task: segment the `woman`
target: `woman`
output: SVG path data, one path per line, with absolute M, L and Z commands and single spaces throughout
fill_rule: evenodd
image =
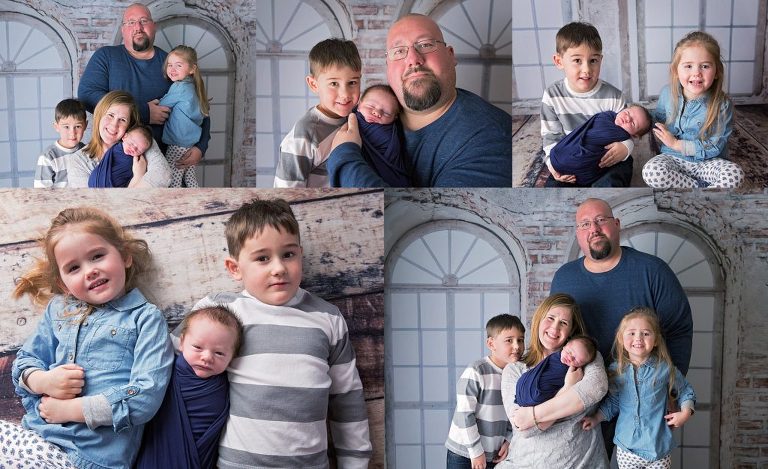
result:
M 130 94 L 122 91 L 113 91 L 106 94 L 97 104 L 94 110 L 94 117 L 91 140 L 85 147 L 69 156 L 67 162 L 67 187 L 78 188 L 87 188 L 89 175 L 101 160 L 109 148 L 120 141 L 128 129 L 140 122 L 140 117 L 135 102 Z M 144 157 L 136 157 L 133 166 L 134 175 L 129 187 L 167 187 L 170 182 L 170 170 L 166 161 L 156 142 L 153 141 L 150 149 L 145 153 Z
M 558 468 L 608 469 L 608 462 L 600 429 L 596 428 L 586 431 L 582 429 L 582 418 L 593 410 L 607 392 L 608 386 L 603 359 L 599 352 L 593 361 L 582 369 L 570 370 L 566 376 L 564 386 L 557 396 L 542 404 L 530 407 L 520 407 L 515 403 L 516 385 L 521 375 L 551 354 L 560 351 L 569 338 L 586 332 L 578 306 L 573 298 L 565 294 L 554 294 L 547 298 L 534 313 L 531 331 L 531 345 L 521 361 L 506 366 L 503 371 L 501 388 L 503 403 L 509 419 L 515 426 L 507 460 L 498 465 L 497 469 L 545 467 Z

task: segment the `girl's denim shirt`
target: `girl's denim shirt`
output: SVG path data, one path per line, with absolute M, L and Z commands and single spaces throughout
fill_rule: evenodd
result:
M 653 120 L 665 125 L 670 132 L 678 139 L 683 141 L 683 151 L 679 152 L 663 144 L 661 146 L 661 152 L 677 157 L 689 162 L 701 162 L 708 159 L 718 157 L 727 159 L 727 141 L 732 131 L 733 111 L 731 102 L 727 99 L 721 108 L 717 121 L 713 125 L 711 135 L 703 141 L 699 137 L 700 128 L 705 124 L 709 97 L 709 92 L 696 99 L 690 100 L 684 99 L 681 86 L 679 96 L 682 101 L 677 110 L 678 114 L 670 125 L 666 122 L 672 106 L 669 84 L 661 90 L 656 108 L 653 113 Z
M 35 333 L 29 337 L 17 354 L 12 370 L 13 382 L 27 412 L 22 421 L 24 427 L 33 430 L 68 453 L 69 458 L 78 468 L 130 468 L 140 445 L 144 424 L 152 418 L 162 402 L 171 374 L 174 355 L 165 319 L 157 307 L 148 302 L 138 289 L 133 289 L 125 295 L 97 308 L 81 323 L 79 315 L 65 316 L 81 307 L 82 303 L 72 301 L 72 297 L 56 296 L 49 303 Z M 81 395 L 88 423 L 49 424 L 40 416 L 38 408 L 42 396 L 31 393 L 19 382 L 23 371 L 32 368 L 47 370 L 72 362 L 85 369 L 85 383 Z
M 636 368 L 630 364 L 621 375 L 616 375 L 617 366 L 616 361 L 609 366 L 609 391 L 599 408 L 606 420 L 612 420 L 618 413 L 618 418 L 614 440 L 619 447 L 649 461 L 654 461 L 664 457 L 672 451 L 674 444 L 672 433 L 663 417 L 667 413 L 667 400 L 670 368 L 652 355 L 645 363 Z M 693 408 L 695 401 L 695 394 L 693 389 L 679 370 L 675 369 L 675 382 L 678 403 L 683 408 Z
M 159 104 L 172 108 L 169 116 L 165 123 L 162 139 L 164 143 L 181 147 L 190 147 L 195 145 L 200 138 L 202 131 L 201 126 L 204 119 L 196 92 L 194 81 L 192 77 L 187 77 L 182 80 L 172 83 L 166 95 L 161 98 Z

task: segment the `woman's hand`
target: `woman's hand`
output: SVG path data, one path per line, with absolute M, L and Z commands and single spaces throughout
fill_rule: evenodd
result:
M 177 161 L 175 167 L 181 169 L 192 167 L 198 164 L 201 160 L 203 156 L 202 151 L 194 146 L 189 148 Z
M 496 458 L 491 461 L 495 464 L 496 464 L 506 459 L 507 456 L 510 443 L 509 441 L 505 440 L 501 446 L 497 454 Z
M 582 367 L 577 368 L 572 366 L 570 366 L 565 376 L 563 389 L 567 389 L 574 385 L 583 379 L 584 375 L 584 371 Z
M 526 430 L 531 428 L 535 425 L 534 416 L 533 406 L 531 407 L 520 407 L 514 411 L 513 416 L 512 422 L 515 427 L 520 430 Z

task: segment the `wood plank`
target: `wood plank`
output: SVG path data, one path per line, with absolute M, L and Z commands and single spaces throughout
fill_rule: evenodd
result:
M 526 178 L 529 174 L 532 168 L 536 166 L 539 158 L 537 155 L 541 149 L 542 145 L 540 122 L 537 115 L 530 115 L 525 124 L 513 137 L 513 187 L 524 187 L 526 183 Z
M 168 210 L 116 211 L 121 221 L 131 227 L 136 236 L 147 240 L 153 252 L 154 266 L 153 278 L 144 282 L 143 292 L 162 309 L 172 325 L 201 298 L 209 293 L 219 291 L 238 291 L 241 287 L 229 277 L 223 266 L 227 251 L 223 231 L 224 223 L 240 203 L 253 197 L 251 191 L 242 192 L 229 189 L 179 192 L 177 208 L 162 190 L 133 195 L 132 204 L 149 206 L 153 198 L 163 200 Z M 383 291 L 383 192 L 364 192 L 344 192 L 341 196 L 299 200 L 292 206 L 300 223 L 304 253 L 304 277 L 302 286 L 324 298 L 331 299 Z M 31 223 L 21 219 L 24 213 L 35 214 L 32 220 L 51 219 L 63 206 L 84 204 L 107 208 L 114 204 L 114 199 L 103 200 L 101 191 L 70 192 L 58 191 L 60 203 L 52 207 L 46 206 L 48 191 L 18 189 L 0 192 L 0 207 L 14 206 L 0 222 L 5 226 L 21 225 L 13 230 L 21 239 L 14 241 L 5 235 L 5 243 L 0 245 L 0 297 L 9 298 L 16 278 L 29 269 L 40 250 L 28 236 L 33 231 L 22 226 Z M 3 302 L 0 306 L 0 352 L 16 349 L 33 330 L 41 313 L 25 298 L 17 302 Z M 22 202 L 12 200 L 16 195 Z

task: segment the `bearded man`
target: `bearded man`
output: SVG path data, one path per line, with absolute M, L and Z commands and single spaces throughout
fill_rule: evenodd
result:
M 588 334 L 597 340 L 600 352 L 606 361 L 606 368 L 612 360 L 611 351 L 617 328 L 623 316 L 636 306 L 652 307 L 658 315 L 663 337 L 675 366 L 685 375 L 688 370 L 692 345 L 692 313 L 687 297 L 679 281 L 668 265 L 658 257 L 638 251 L 633 248 L 620 245 L 620 220 L 614 216 L 611 208 L 605 200 L 591 198 L 584 201 L 576 210 L 576 236 L 578 244 L 584 256 L 560 267 L 552 280 L 550 294 L 563 293 L 571 295 L 579 305 Z M 611 456 L 615 421 L 603 423 L 603 434 L 608 456 Z
M 82 101 L 88 111 L 92 113 L 99 100 L 107 93 L 114 90 L 122 90 L 131 94 L 136 102 L 143 123 L 151 126 L 154 138 L 164 153 L 167 147 L 162 141 L 163 125 L 168 117 L 171 108 L 159 105 L 159 99 L 165 95 L 172 82 L 165 77 L 164 66 L 167 52 L 154 45 L 156 25 L 148 8 L 142 4 L 134 3 L 127 7 L 123 14 L 121 30 L 123 44 L 118 46 L 104 46 L 95 51 L 80 79 L 78 90 L 78 99 Z M 203 122 L 201 139 L 177 163 L 176 167 L 183 168 L 195 165 L 201 160 L 210 140 L 210 120 L 207 116 Z
M 511 116 L 471 92 L 456 88 L 456 60 L 453 47 L 447 44 L 438 25 L 427 16 L 411 14 L 401 18 L 392 25 L 388 33 L 386 55 L 387 79 L 402 107 L 400 119 L 404 132 L 404 146 L 414 187 L 512 187 L 512 129 Z M 361 153 L 361 141 L 356 119 L 352 113 L 349 121 L 337 132 L 327 166 L 332 185 L 347 187 L 382 187 L 387 185 L 365 161 Z

